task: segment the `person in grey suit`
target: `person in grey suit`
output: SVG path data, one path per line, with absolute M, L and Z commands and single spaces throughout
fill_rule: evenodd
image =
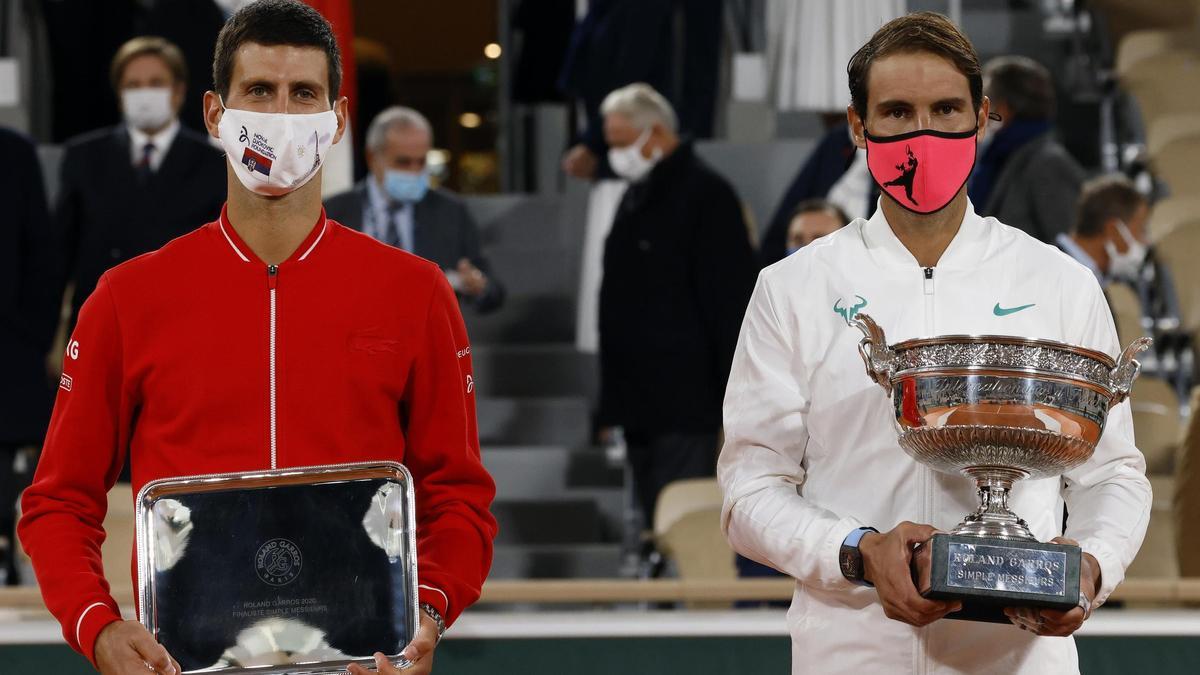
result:
M 494 311 L 502 305 L 505 295 L 504 287 L 490 272 L 490 268 L 481 251 L 479 229 L 460 198 L 446 190 L 430 188 L 426 158 L 433 144 L 432 128 L 425 116 L 410 108 L 395 106 L 383 110 L 370 124 L 366 136 L 366 155 L 371 173 L 351 190 L 328 198 L 325 203 L 327 217 L 379 240 L 427 259 L 441 266 L 458 294 L 482 313 Z
M 995 217 L 1005 223 L 1021 229 L 1044 242 L 1054 244 L 1057 237 L 1070 229 L 1085 173 L 1082 167 L 1055 138 L 1053 126 L 1055 107 L 1054 85 L 1049 72 L 1037 62 L 1023 56 L 1006 56 L 993 59 L 984 66 L 985 93 L 991 101 L 991 109 L 999 115 L 1002 126 L 987 142 L 981 152 L 968 187 L 969 197 L 981 215 Z

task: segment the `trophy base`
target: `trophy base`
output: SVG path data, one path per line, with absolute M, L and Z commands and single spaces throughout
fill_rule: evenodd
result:
M 1081 551 L 1079 546 L 939 533 L 916 549 L 913 560 L 913 581 L 922 596 L 930 599 L 963 601 L 963 609 L 945 617 L 951 619 L 1006 623 L 1010 622 L 1002 610 L 1007 607 L 1033 607 L 1068 610 L 1076 606 L 1079 598 Z

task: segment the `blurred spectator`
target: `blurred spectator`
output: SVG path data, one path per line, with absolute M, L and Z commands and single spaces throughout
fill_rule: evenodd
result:
M 787 254 L 790 255 L 805 246 L 820 238 L 832 233 L 848 224 L 849 219 L 839 207 L 824 199 L 809 199 L 798 205 L 789 224 L 787 238 Z
M 648 525 L 661 488 L 677 479 L 714 475 L 724 390 L 741 322 L 758 270 L 738 198 L 729 184 L 696 156 L 690 143 L 679 141 L 675 114 L 668 102 L 648 85 L 637 83 L 612 92 L 601 105 L 610 163 L 617 174 L 632 182 L 621 201 L 605 247 L 600 306 L 601 401 L 598 420 L 603 440 L 615 426 L 624 429 L 636 494 Z
M 493 311 L 502 305 L 505 295 L 504 286 L 491 274 L 488 262 L 482 254 L 478 227 L 461 200 L 448 190 L 431 188 L 427 157 L 433 145 L 432 129 L 427 119 L 415 109 L 396 106 L 384 110 L 372 121 L 366 135 L 366 154 L 370 175 L 351 190 L 325 200 L 328 217 L 390 245 L 403 249 L 437 263 L 446 273 L 456 291 L 481 312 Z
M 86 134 L 67 142 L 61 168 L 61 189 L 54 218 L 63 238 L 66 280 L 73 285 L 70 322 L 73 326 L 81 306 L 104 271 L 128 259 L 157 248 L 219 215 L 226 192 L 225 157 L 201 135 L 179 125 L 178 114 L 186 88 L 187 74 L 182 55 L 172 43 L 158 37 L 137 37 L 122 45 L 111 62 L 111 82 L 120 99 L 124 123 Z
M 0 380 L 0 539 L 0 578 L 16 582 L 12 557 L 16 502 L 20 493 L 30 482 L 37 449 L 42 443 L 53 399 L 47 378 L 46 357 L 52 342 L 60 303 L 55 294 L 57 275 L 57 257 L 48 217 L 41 171 L 32 141 L 0 127 L 0 156 L 7 158 L 0 170 L 0 198 L 7 211 L 0 229 L 0 372 L 4 373 Z
M 865 152 L 857 153 L 849 132 L 849 128 L 842 115 L 842 121 L 832 126 L 807 158 L 785 193 L 776 209 L 760 244 L 760 264 L 765 267 L 784 258 L 788 251 L 788 232 L 798 206 L 808 200 L 822 198 L 835 205 L 848 218 L 868 217 L 873 213 L 879 193 L 870 176 L 865 159 Z
M 984 67 L 985 93 L 991 101 L 991 111 L 998 114 L 1000 127 L 984 144 L 969 183 L 968 195 L 981 216 L 992 216 L 1047 243 L 1054 243 L 1058 235 L 1068 231 L 1085 172 L 1079 164 L 1055 138 L 1053 127 L 1055 108 L 1054 85 L 1049 72 L 1037 62 L 1023 56 L 1005 56 L 990 60 Z
M 1180 319 L 1179 302 L 1169 270 L 1155 258 L 1153 249 L 1147 243 L 1148 201 L 1129 179 L 1120 175 L 1109 175 L 1095 178 L 1084 184 L 1077 206 L 1077 212 L 1070 234 L 1059 234 L 1056 242 L 1059 248 L 1090 269 L 1103 286 L 1116 282 L 1129 284 L 1136 291 L 1141 307 L 1142 323 L 1157 340 L 1156 351 L 1161 354 L 1164 349 L 1190 349 L 1190 339 L 1181 341 L 1182 335 L 1172 335 L 1179 331 Z
M 600 105 L 606 95 L 619 87 L 635 82 L 646 82 L 681 103 L 679 107 L 681 128 L 695 138 L 711 137 L 715 111 L 723 12 L 723 0 L 589 0 L 587 13 L 572 34 L 558 82 L 561 91 L 580 100 L 584 118 L 580 137 L 563 158 L 563 169 L 568 175 L 583 179 L 611 176 Z M 676 10 L 679 14 L 681 30 L 676 31 Z

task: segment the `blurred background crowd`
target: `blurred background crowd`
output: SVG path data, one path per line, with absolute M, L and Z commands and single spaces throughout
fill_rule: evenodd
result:
M 879 194 L 847 131 L 846 61 L 883 22 L 912 10 L 943 11 L 964 28 L 985 62 L 985 91 L 999 117 L 981 147 L 968 189 L 974 208 L 1061 249 L 1095 272 L 1109 299 L 1123 344 L 1143 334 L 1157 340 L 1132 397 L 1136 434 L 1156 490 L 1150 533 L 1129 577 L 1200 576 L 1200 551 L 1176 534 L 1200 522 L 1200 428 L 1190 413 L 1198 404 L 1193 346 L 1200 320 L 1200 173 L 1189 162 L 1200 146 L 1200 8 L 1189 0 L 468 0 L 434 3 L 381 0 L 307 0 L 332 20 L 343 51 L 352 127 L 326 163 L 323 189 L 330 218 L 439 263 L 459 295 L 473 343 L 483 458 L 499 485 L 495 511 L 501 526 L 492 578 L 736 577 L 773 573 L 731 554 L 716 526 L 720 500 L 713 475 L 720 438 L 722 395 L 742 315 L 758 270 L 875 209 Z M 199 97 L 210 87 L 213 46 L 224 19 L 246 0 L 0 0 L 0 315 L 0 556 L 7 584 L 34 584 L 11 532 L 18 494 L 33 473 L 74 318 L 102 272 L 218 217 L 225 193 L 225 159 L 204 131 Z M 114 523 L 129 512 L 128 486 L 112 498 Z M 130 548 L 117 526 L 111 546 Z

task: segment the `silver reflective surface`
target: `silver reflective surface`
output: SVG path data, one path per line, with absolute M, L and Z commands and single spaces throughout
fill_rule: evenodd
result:
M 948 546 L 947 585 L 953 587 L 1066 596 L 1067 552 L 1062 550 L 1043 550 L 1004 546 L 975 545 L 952 542 Z
M 1134 357 L 1153 343 L 1148 337 L 1133 341 L 1117 359 L 1095 351 L 1058 342 L 1009 336 L 978 336 L 956 335 L 917 339 L 889 346 L 882 328 L 867 314 L 858 314 L 851 324 L 864 334 L 858 348 L 868 376 L 892 397 L 899 444 L 912 458 L 937 471 L 968 476 L 975 481 L 981 506 L 954 529 L 952 533 L 1015 540 L 1035 540 L 1026 523 L 1007 507 L 1008 492 L 1017 479 L 1055 477 L 1089 460 L 1101 435 L 1109 409 L 1126 398 L 1141 367 Z
M 138 576 L 142 621 L 188 673 L 342 673 L 350 661 L 371 662 L 371 655 L 378 650 L 400 663 L 399 653 L 414 635 L 417 623 L 415 524 L 411 478 L 402 466 L 391 462 L 255 472 L 156 481 L 144 487 L 138 498 Z

